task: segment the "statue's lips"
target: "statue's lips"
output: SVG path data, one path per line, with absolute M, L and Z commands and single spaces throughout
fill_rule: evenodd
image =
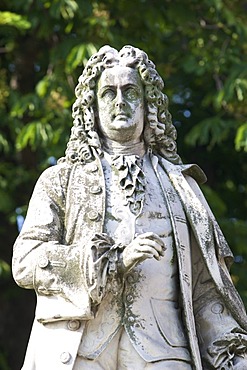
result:
M 123 113 L 118 113 L 120 114 L 116 114 L 114 117 L 114 119 L 123 120 L 125 120 L 129 118 L 127 114 Z

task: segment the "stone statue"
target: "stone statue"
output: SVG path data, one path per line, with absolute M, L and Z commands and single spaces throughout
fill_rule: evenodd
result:
M 146 53 L 131 46 L 125 46 L 119 51 L 104 45 L 87 63 L 76 88 L 76 100 L 73 106 L 73 127 L 65 155 L 56 165 L 45 170 L 36 184 L 24 225 L 14 247 L 13 262 L 13 276 L 21 287 L 33 289 L 37 292 L 37 308 L 23 370 L 80 370 L 85 369 L 124 370 L 156 370 L 247 369 L 247 319 L 243 304 L 231 281 L 228 269 L 232 261 L 232 254 L 197 184 L 206 181 L 204 173 L 197 165 L 183 165 L 176 149 L 176 131 L 172 123 L 167 98 L 162 92 L 163 82 Z

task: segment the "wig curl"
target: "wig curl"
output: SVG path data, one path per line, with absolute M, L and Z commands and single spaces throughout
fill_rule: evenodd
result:
M 76 100 L 72 108 L 73 125 L 65 154 L 65 158 L 61 158 L 60 161 L 67 161 L 70 163 L 78 162 L 85 163 L 93 159 L 92 147 L 101 155 L 101 141 L 97 128 L 96 117 L 97 113 L 96 106 L 96 89 L 98 80 L 105 69 L 118 65 L 132 68 L 137 70 L 140 76 L 144 89 L 145 113 L 145 126 L 143 135 L 146 146 L 150 148 L 154 153 L 159 154 L 166 159 L 175 164 L 181 163 L 181 159 L 177 153 L 176 140 L 176 130 L 172 122 L 171 115 L 168 110 L 168 98 L 162 91 L 164 84 L 162 79 L 156 70 L 154 63 L 148 59 L 147 53 L 139 49 L 128 45 L 124 47 L 119 51 L 107 45 L 101 48 L 90 58 L 86 65 L 75 89 Z

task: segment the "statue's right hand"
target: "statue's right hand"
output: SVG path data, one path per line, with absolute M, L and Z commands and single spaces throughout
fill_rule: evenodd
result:
M 163 256 L 166 248 L 161 238 L 156 234 L 152 232 L 146 232 L 148 233 L 139 234 L 130 244 L 126 246 L 122 254 L 122 259 L 123 269 L 126 271 L 130 270 L 131 268 L 149 258 L 154 258 L 158 261 Z

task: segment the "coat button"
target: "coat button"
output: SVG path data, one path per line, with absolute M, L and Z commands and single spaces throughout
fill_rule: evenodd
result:
M 80 328 L 81 324 L 79 320 L 70 320 L 69 322 L 68 320 L 68 325 L 67 325 L 69 330 L 74 331 L 78 330 Z
M 131 275 L 130 274 L 127 278 L 128 283 L 130 283 L 130 284 L 134 282 L 135 281 L 133 276 Z
M 45 256 L 40 256 L 38 262 L 38 264 L 40 268 L 44 268 L 48 266 L 49 262 L 49 259 Z
M 131 295 L 127 295 L 126 299 L 128 303 L 129 301 L 129 303 L 133 302 L 133 296 Z
M 132 272 L 129 276 L 128 274 L 127 281 L 128 283 L 132 284 L 138 281 L 139 277 L 139 274 L 136 272 Z
M 69 362 L 71 358 L 71 354 L 68 352 L 62 352 L 60 356 L 60 359 L 63 364 L 65 364 Z
M 131 317 L 128 317 L 128 321 L 131 323 L 134 323 L 135 322 L 135 318 L 133 316 L 129 316 Z
M 101 186 L 95 185 L 93 186 L 91 186 L 90 189 L 90 193 L 93 194 L 98 194 L 102 192 L 102 190 Z
M 224 307 L 223 304 L 219 303 L 214 303 L 211 308 L 211 311 L 215 314 L 220 314 L 224 311 Z
M 92 211 L 94 210 L 90 211 L 89 210 L 88 217 L 91 221 L 96 221 L 98 220 L 100 215 L 99 214 L 97 211 Z

